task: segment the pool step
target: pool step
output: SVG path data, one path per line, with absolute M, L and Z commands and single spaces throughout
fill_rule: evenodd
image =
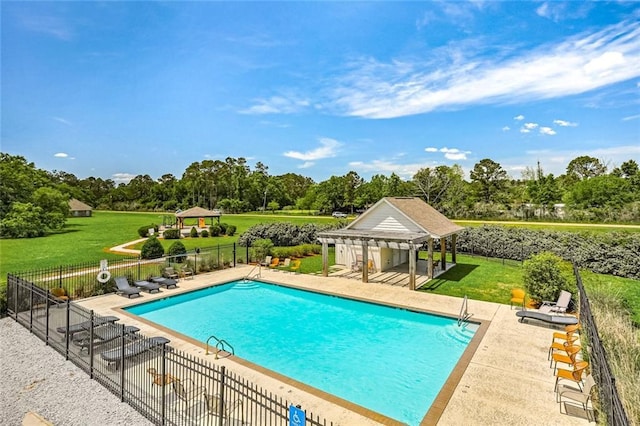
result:
M 256 289 L 260 287 L 259 283 L 256 282 L 251 280 L 246 280 L 248 281 L 240 281 L 235 283 L 231 289 L 236 290 L 247 290 Z
M 448 337 L 465 344 L 468 344 L 474 335 L 478 327 L 474 324 L 468 324 L 459 327 L 454 325 L 447 327 L 445 333 Z

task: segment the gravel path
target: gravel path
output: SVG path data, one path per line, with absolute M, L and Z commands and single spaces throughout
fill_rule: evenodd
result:
M 32 411 L 37 413 L 57 426 L 76 425 L 80 426 L 101 425 L 109 425 L 148 426 L 152 424 L 127 404 L 121 403 L 117 397 L 93 380 L 85 373 L 63 357 L 26 329 L 10 318 L 0 319 L 0 425 L 20 425 L 26 413 Z

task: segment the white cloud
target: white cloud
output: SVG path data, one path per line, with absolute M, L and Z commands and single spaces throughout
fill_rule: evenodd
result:
M 541 134 L 550 135 L 555 135 L 556 133 L 556 131 L 549 127 L 540 127 L 540 132 Z
M 30 31 L 45 34 L 61 40 L 68 41 L 74 38 L 74 34 L 72 28 L 63 20 L 57 17 L 52 16 L 34 15 L 28 15 L 30 16 L 23 15 L 18 18 L 18 22 L 22 25 L 22 27 Z
M 636 115 L 628 116 L 623 118 L 622 121 L 628 121 L 640 118 L 640 114 L 638 114 Z
M 502 129 L 503 133 L 504 132 L 511 130 L 509 126 L 504 126 Z
M 527 130 L 532 130 L 538 127 L 539 125 L 537 123 L 529 122 L 524 124 L 524 128 L 529 129 Z
M 307 161 L 302 164 L 298 166 L 298 168 L 303 169 L 309 168 L 316 164 L 313 162 Z
M 116 173 L 112 175 L 112 179 L 117 183 L 128 183 L 133 179 L 134 179 L 136 175 L 128 173 Z
M 302 111 L 310 106 L 310 102 L 304 99 L 286 98 L 282 96 L 273 96 L 268 99 L 255 99 L 255 105 L 248 108 L 238 111 L 239 113 L 256 115 L 269 114 L 290 114 Z
M 438 152 L 438 149 L 434 147 L 428 147 L 424 149 L 426 150 L 424 151 L 429 152 Z
M 59 122 L 63 124 L 71 126 L 72 124 L 71 122 L 63 118 L 59 117 L 52 117 L 54 120 Z
M 356 161 L 348 163 L 349 167 L 355 171 L 358 171 L 362 173 L 367 173 L 371 172 L 387 174 L 395 173 L 396 174 L 407 179 L 413 177 L 420 169 L 425 167 L 425 163 L 401 164 L 385 160 L 375 160 L 366 163 L 360 161 Z
M 55 154 L 54 153 L 54 157 L 59 158 L 68 158 L 68 154 L 66 153 L 60 152 Z
M 515 120 L 521 121 L 524 120 L 525 116 L 520 114 L 520 115 L 515 116 L 514 119 Z
M 521 49 L 513 56 L 491 54 L 483 46 L 461 53 L 434 54 L 421 62 L 394 59 L 387 63 L 368 58 L 349 64 L 350 70 L 330 93 L 330 106 L 344 115 L 376 119 L 398 117 L 479 104 L 505 104 L 563 97 L 587 92 L 640 76 L 640 20 L 622 22 L 591 33 L 583 33 L 553 44 L 541 45 L 532 49 Z M 496 46 L 490 46 L 495 52 Z
M 524 127 L 523 126 L 520 130 L 521 133 L 530 133 L 531 130 L 528 129 Z
M 431 153 L 438 152 L 443 153 L 445 158 L 449 160 L 467 160 L 467 155 L 471 153 L 471 151 L 462 151 L 456 148 L 451 148 L 445 147 L 439 148 L 429 147 L 424 150 Z
M 321 146 L 312 150 L 306 152 L 292 151 L 288 151 L 282 154 L 287 157 L 305 161 L 307 162 L 326 158 L 335 157 L 339 148 L 342 144 L 335 139 L 327 138 L 320 138 L 319 141 Z
M 555 124 L 562 127 L 576 127 L 578 124 L 574 122 L 571 122 L 557 119 L 552 122 Z

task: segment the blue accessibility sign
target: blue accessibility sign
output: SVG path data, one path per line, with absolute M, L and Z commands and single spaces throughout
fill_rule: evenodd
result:
M 305 412 L 300 408 L 290 404 L 289 413 L 289 420 L 290 418 L 289 426 L 305 426 L 306 418 Z

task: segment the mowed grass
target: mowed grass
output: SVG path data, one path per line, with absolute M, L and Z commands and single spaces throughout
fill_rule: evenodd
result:
M 140 227 L 155 224 L 162 225 L 164 213 L 147 213 L 94 211 L 92 217 L 84 218 L 69 218 L 63 230 L 45 237 L 29 239 L 0 239 L 0 286 L 5 286 L 7 273 L 88 262 L 97 262 L 101 259 L 113 259 L 121 256 L 109 252 L 109 248 L 139 239 L 138 231 Z M 290 222 L 298 224 L 313 223 L 334 223 L 336 218 L 308 216 L 304 217 L 277 215 L 256 214 L 254 215 L 223 215 L 220 221 L 237 227 L 236 235 L 211 238 L 186 238 L 181 240 L 189 250 L 199 247 L 203 248 L 220 244 L 229 244 L 237 241 L 239 235 L 255 224 L 275 222 Z M 163 241 L 164 248 L 168 248 L 175 240 Z M 196 219 L 188 220 L 187 225 L 195 225 Z M 143 242 L 133 247 L 139 249 Z
M 486 225 L 498 225 L 510 227 L 521 227 L 534 230 L 540 230 L 581 233 L 582 232 L 598 233 L 619 232 L 640 232 L 640 225 L 610 224 L 585 224 L 579 223 L 549 222 L 527 222 L 493 221 L 467 220 L 454 220 L 455 223 L 461 226 L 476 227 Z

